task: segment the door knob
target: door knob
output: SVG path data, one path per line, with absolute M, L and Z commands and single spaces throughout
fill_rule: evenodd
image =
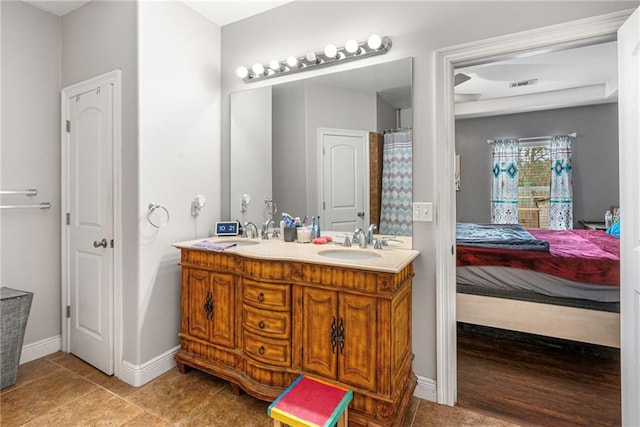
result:
M 358 212 L 357 215 L 358 217 L 363 218 L 364 218 L 365 214 L 365 212 Z
M 94 241 L 93 244 L 94 247 L 97 248 L 101 246 L 106 249 L 108 244 L 106 238 L 104 238 L 100 241 Z

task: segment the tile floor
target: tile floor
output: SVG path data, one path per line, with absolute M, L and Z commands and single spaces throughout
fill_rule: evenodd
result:
M 269 402 L 260 401 L 244 393 L 239 396 L 233 395 L 227 382 L 195 370 L 182 374 L 175 368 L 140 388 L 133 387 L 113 377 L 109 377 L 72 355 L 60 352 L 19 366 L 17 385 L 2 389 L 0 399 L 0 426 L 15 426 L 142 426 L 146 427 L 155 426 L 272 426 L 272 421 L 266 414 Z M 511 424 L 462 409 L 439 405 L 414 397 L 402 426 L 511 426 Z

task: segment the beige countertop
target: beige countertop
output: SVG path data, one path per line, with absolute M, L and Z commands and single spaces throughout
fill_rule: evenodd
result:
M 259 238 L 253 239 L 238 237 L 215 237 L 174 243 L 174 247 L 209 251 L 208 249 L 198 248 L 192 248 L 194 244 L 204 241 L 215 243 L 228 242 L 237 242 L 236 246 L 228 247 L 224 252 L 252 258 L 270 260 L 296 261 L 353 268 L 395 273 L 399 272 L 419 255 L 418 251 L 411 249 L 411 237 L 389 237 L 389 245 L 381 249 L 373 249 L 371 244 L 365 249 L 360 247 L 356 244 L 351 247 L 344 247 L 339 244 L 332 243 L 322 244 L 288 242 L 278 239 L 263 240 Z M 334 240 L 340 242 L 345 238 L 339 234 L 329 233 L 335 235 Z M 377 234 L 374 238 L 380 238 Z

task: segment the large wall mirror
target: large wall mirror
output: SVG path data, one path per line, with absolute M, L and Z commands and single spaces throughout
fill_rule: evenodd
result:
M 320 215 L 322 230 L 353 232 L 357 228 L 366 228 L 371 224 L 377 224 L 379 234 L 411 236 L 412 172 L 412 58 L 280 84 L 232 93 L 230 101 L 230 216 L 244 223 L 250 221 L 259 226 L 273 216 L 278 224 L 283 212 L 303 218 Z

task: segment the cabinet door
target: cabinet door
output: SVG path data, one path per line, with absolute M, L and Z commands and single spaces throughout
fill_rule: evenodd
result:
M 201 270 L 189 270 L 187 275 L 188 281 L 186 288 L 188 293 L 187 300 L 188 314 L 188 329 L 187 333 L 191 336 L 205 340 L 209 340 L 210 324 L 210 315 L 208 317 L 206 305 L 208 300 L 213 300 L 208 272 Z
M 336 347 L 332 348 L 332 322 L 336 320 L 337 310 L 337 293 L 305 287 L 303 291 L 302 318 L 303 325 L 302 338 L 303 344 L 302 367 L 304 371 L 317 374 L 332 379 L 337 379 L 337 366 Z
M 344 348 L 338 352 L 338 380 L 342 382 L 373 391 L 376 391 L 376 377 L 377 355 L 376 351 L 377 341 L 377 306 L 375 298 L 349 294 L 341 294 L 339 298 L 338 313 L 343 329 L 342 334 L 344 338 Z
M 190 270 L 188 276 L 188 333 L 192 336 L 206 340 L 212 343 L 230 347 L 234 346 L 235 294 L 233 275 L 215 273 L 199 270 Z

